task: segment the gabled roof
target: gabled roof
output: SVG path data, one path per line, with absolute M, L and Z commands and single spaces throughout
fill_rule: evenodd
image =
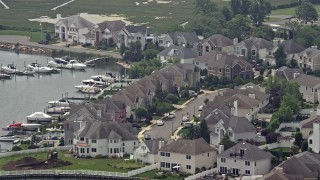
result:
M 220 47 L 231 46 L 233 45 L 233 41 L 229 38 L 219 34 L 216 34 L 202 41 L 204 44 L 204 42 L 208 42 L 211 46 Z
M 170 32 L 172 33 L 168 33 L 168 34 L 174 42 L 178 40 L 178 38 L 183 37 L 185 38 L 188 43 L 194 43 L 199 42 L 199 39 L 196 33 L 194 32 Z
M 237 158 L 245 160 L 254 161 L 256 161 L 266 159 L 270 159 L 273 157 L 271 153 L 260 149 L 257 146 L 249 144 L 250 143 L 239 143 L 237 144 L 218 155 L 218 157 L 231 158 Z M 244 153 L 241 157 L 240 154 L 240 149 L 244 150 Z M 232 152 L 233 156 L 230 155 Z M 234 155 L 235 154 L 237 155 Z
M 242 67 L 252 67 L 252 64 L 251 64 L 245 60 L 243 56 L 239 56 L 232 54 L 220 53 L 215 56 L 211 57 L 211 65 L 214 67 L 223 68 L 227 66 L 230 66 L 231 68 L 237 65 L 240 65 Z
M 318 87 L 320 84 L 320 78 L 316 77 L 303 74 L 300 74 L 299 76 L 294 79 L 293 79 L 290 81 L 296 82 L 300 85 L 313 88 Z
M 283 46 L 284 50 L 285 53 L 288 54 L 293 54 L 302 52 L 302 51 L 306 49 L 302 46 L 298 44 L 292 39 L 290 40 L 283 41 L 280 45 L 279 43 L 279 46 Z
M 319 121 L 320 123 L 320 116 L 318 115 L 314 115 L 300 122 L 301 129 L 302 128 L 313 128 L 313 123 L 317 121 Z
M 76 27 L 75 28 L 79 29 L 84 28 L 90 28 L 94 26 L 94 23 L 91 22 L 85 19 L 79 15 L 74 15 L 69 17 L 61 19 L 57 22 L 57 23 L 61 22 L 65 24 L 67 27 L 71 27 L 72 25 Z
M 124 28 L 130 33 L 136 33 L 140 32 L 142 34 L 146 34 L 147 32 L 147 27 L 143 25 L 141 26 L 135 26 L 131 25 L 129 26 L 125 26 Z
M 181 46 L 171 45 L 171 46 L 166 48 L 157 55 L 161 56 L 174 57 L 176 58 L 185 59 L 195 58 L 198 57 L 198 54 L 195 52 L 185 47 Z
M 198 139 L 191 140 L 187 139 L 179 139 L 163 147 L 158 151 L 170 152 L 179 154 L 194 155 L 198 155 L 204 153 L 215 151 L 217 151 L 209 145 L 203 138 L 200 138 Z
M 245 45 L 246 48 L 249 49 L 253 47 L 253 46 L 257 48 L 258 49 L 272 49 L 273 47 L 273 43 L 267 40 L 260 38 L 251 38 L 247 39 L 243 41 L 242 41 Z
M 235 94 L 241 94 L 249 97 L 250 95 L 254 95 L 255 97 L 253 98 L 252 96 L 252 99 L 255 99 L 259 101 L 263 101 L 269 98 L 269 94 L 263 92 L 253 88 L 248 88 L 244 89 L 228 89 L 223 92 L 223 95 L 226 96 L 231 96 Z
M 315 56 L 320 54 L 320 50 L 319 50 L 315 48 L 308 48 L 303 51 L 299 53 L 301 54 L 299 55 L 303 55 L 305 54 L 309 57 L 307 58 L 313 58 Z
M 241 94 L 235 94 L 230 97 L 225 99 L 225 102 L 228 107 L 231 108 L 234 106 L 234 101 L 237 101 L 238 105 L 238 108 L 252 108 L 258 106 L 260 102 L 257 100 Z
M 246 118 L 242 117 L 240 117 L 232 116 L 230 119 L 228 126 L 229 129 L 230 127 L 233 131 L 233 132 L 237 133 L 252 132 L 256 132 L 256 130 L 252 123 L 247 120 Z
M 158 154 L 159 148 L 159 144 L 160 140 L 147 140 L 143 142 L 145 143 L 145 144 L 149 150 L 151 154 Z
M 294 79 L 294 74 L 297 73 L 303 74 L 303 71 L 300 69 L 297 68 L 293 69 L 295 68 L 290 68 L 286 66 L 284 66 L 280 67 L 276 72 L 275 75 L 280 78 L 283 79 L 289 80 L 289 81 L 293 79 Z
M 125 25 L 125 22 L 124 22 L 120 20 L 115 20 L 117 21 L 104 21 L 100 23 L 97 24 L 100 30 L 103 31 L 107 28 L 112 32 L 120 31 Z

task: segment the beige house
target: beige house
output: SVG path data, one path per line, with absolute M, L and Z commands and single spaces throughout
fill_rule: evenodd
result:
M 208 38 L 204 40 L 203 40 L 197 44 L 196 48 L 199 56 L 201 56 L 211 51 L 223 52 L 228 53 L 232 52 L 233 48 L 233 41 L 227 37 L 224 36 L 219 34 L 215 34 Z
M 298 66 L 301 68 L 305 68 L 309 69 L 313 71 L 318 70 L 320 70 L 320 50 L 319 50 L 315 47 L 311 47 L 306 49 L 300 53 L 299 54 L 299 58 L 297 58 L 298 62 Z
M 117 37 L 117 47 L 120 48 L 122 43 L 126 46 L 124 47 L 130 47 L 130 44 L 135 42 L 140 41 L 141 45 L 141 50 L 144 50 L 146 43 L 147 31 L 147 27 L 145 26 L 125 26 L 118 32 Z
M 95 25 L 91 30 L 91 34 L 93 34 L 93 36 L 95 44 L 98 44 L 102 42 L 111 43 L 110 41 L 112 38 L 113 43 L 116 44 L 117 42 L 117 35 L 120 30 L 125 26 L 125 22 L 121 21 L 122 20 L 119 20 L 115 21 L 104 21 Z
M 253 60 L 259 53 L 259 58 L 261 59 L 265 59 L 267 55 L 269 55 L 273 48 L 273 42 L 260 38 L 250 38 L 239 42 L 241 43 L 234 42 L 234 51 L 237 55 L 241 55 L 247 57 L 249 52 L 253 58 Z
M 319 99 L 320 97 L 319 93 L 320 85 L 320 78 L 303 74 L 295 73 L 294 75 L 294 79 L 293 79 L 290 81 L 296 82 L 300 85 L 299 90 L 303 97 L 303 99 L 307 101 L 308 102 L 315 103 L 319 103 Z
M 303 136 L 303 139 L 308 139 L 308 137 L 312 134 L 313 130 L 313 126 L 315 121 L 316 121 L 320 122 L 320 110 L 319 105 L 317 109 L 315 113 L 314 111 L 309 118 L 304 120 L 300 122 L 300 130 Z
M 159 164 L 161 169 L 165 170 L 169 170 L 181 172 L 185 172 L 193 174 L 195 173 L 197 168 L 202 169 L 200 168 L 205 167 L 206 169 L 214 167 L 214 163 L 216 162 L 217 154 L 217 150 L 211 147 L 204 139 L 200 138 L 200 139 L 189 140 L 185 139 L 179 139 L 163 147 L 159 150 L 158 157 Z
M 147 163 L 153 164 L 158 162 L 158 152 L 165 144 L 165 142 L 160 140 L 147 140 L 143 142 L 142 142 L 136 150 L 135 148 L 134 155 L 134 159 L 142 162 Z

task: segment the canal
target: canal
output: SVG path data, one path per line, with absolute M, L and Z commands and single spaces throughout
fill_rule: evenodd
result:
M 26 76 L 13 76 L 11 80 L 0 80 L 0 128 L 5 126 L 13 122 L 26 122 L 26 116 L 37 111 L 44 111 L 48 101 L 61 99 L 63 95 L 68 94 L 69 97 L 85 97 L 82 93 L 78 92 L 74 86 L 81 85 L 81 80 L 88 79 L 93 75 L 102 74 L 109 72 L 114 73 L 118 76 L 124 74 L 124 69 L 120 66 L 114 63 L 108 63 L 108 64 L 95 67 L 89 67 L 84 71 L 80 71 L 64 69 L 59 74 L 36 74 L 30 77 Z M 47 65 L 47 61 L 53 60 L 51 57 L 37 55 L 21 54 L 17 54 L 14 52 L 4 51 L 0 51 L 0 63 L 3 67 L 13 63 L 18 69 L 22 69 L 26 65 L 36 61 L 43 65 Z

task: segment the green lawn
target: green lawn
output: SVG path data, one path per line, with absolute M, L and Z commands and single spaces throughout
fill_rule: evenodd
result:
M 89 159 L 79 158 L 70 157 L 66 157 L 63 155 L 69 153 L 66 151 L 59 151 L 58 154 L 59 158 L 65 161 L 68 161 L 72 163 L 72 165 L 63 167 L 56 168 L 54 169 L 73 170 L 90 170 L 99 171 L 120 172 L 127 172 L 133 169 L 135 169 L 145 166 L 131 161 L 125 161 L 122 159 L 114 158 L 116 159 L 110 158 L 103 158 L 97 159 L 93 158 Z M 0 164 L 1 170 L 3 170 L 3 166 L 6 164 L 11 161 L 15 161 L 27 156 L 45 160 L 47 156 L 47 152 L 42 152 L 40 153 L 26 154 L 22 155 L 18 155 L 2 158 L 0 158 Z M 118 166 L 116 167 L 112 167 L 112 165 Z
M 187 133 L 188 129 L 189 128 L 182 128 L 178 133 L 179 136 L 182 136 Z
M 184 176 L 179 176 L 179 174 L 171 175 L 173 174 L 166 174 L 165 176 L 159 177 L 156 176 L 157 172 L 161 172 L 158 170 L 150 170 L 152 171 L 148 171 L 144 173 L 142 173 L 136 176 L 137 177 L 145 178 L 154 179 L 158 179 L 173 180 L 183 180 L 184 178 Z
M 284 147 L 280 148 L 270 149 L 269 151 L 279 152 L 281 148 L 282 150 L 282 152 L 291 152 L 291 151 L 290 147 Z
M 294 7 L 292 8 L 280 9 L 272 11 L 271 15 L 293 15 L 295 14 L 295 10 L 296 8 Z M 313 5 L 316 9 L 318 12 L 319 14 L 320 10 L 320 5 Z
M 37 41 L 41 40 L 41 33 L 39 32 L 24 31 L 8 30 L 0 30 L 0 35 L 13 35 L 26 36 L 31 37 L 30 40 L 30 41 L 35 42 L 39 42 Z M 44 32 L 42 35 L 42 39 L 45 39 L 46 34 Z M 53 37 L 53 34 L 51 34 L 51 37 Z M 49 43 L 54 43 L 54 41 L 53 41 Z
M 188 101 L 190 99 L 180 99 L 178 103 L 177 104 L 177 105 L 181 105 Z
M 162 118 L 164 116 L 152 116 L 152 120 L 158 120 Z

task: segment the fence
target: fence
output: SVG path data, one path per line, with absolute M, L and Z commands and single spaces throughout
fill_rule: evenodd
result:
M 213 173 L 216 173 L 217 172 L 217 168 L 212 168 L 214 169 L 210 169 L 196 174 L 186 177 L 184 180 L 194 180 L 200 178 L 204 176 L 209 175 Z
M 259 146 L 260 149 L 265 149 L 267 147 L 269 150 L 272 149 L 286 147 L 290 147 L 294 144 L 292 142 L 288 141 L 281 141 L 283 142 L 278 142 L 270 144 L 267 144 Z
M 143 173 L 149 171 L 156 169 L 159 167 L 159 163 L 155 163 L 157 164 L 154 164 L 144 167 L 134 170 L 130 171 L 126 174 L 128 174 L 128 177 L 135 176 L 135 175 Z
M 10 152 L 0 153 L 0 158 L 2 157 L 6 157 L 16 155 L 18 155 L 32 153 L 42 152 L 46 152 L 50 150 L 52 151 L 53 150 L 68 150 L 72 148 L 72 146 L 60 146 L 56 147 L 53 147 L 41 148 L 25 150 L 18 151 L 14 151 Z

